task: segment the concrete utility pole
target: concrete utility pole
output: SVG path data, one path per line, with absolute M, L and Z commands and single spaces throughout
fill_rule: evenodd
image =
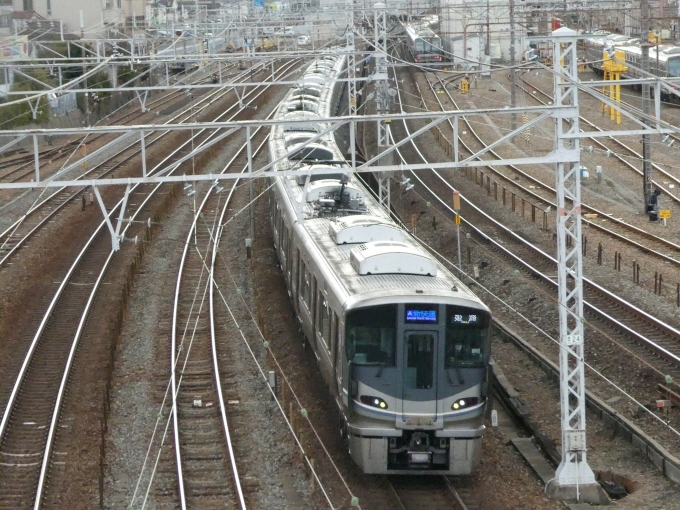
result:
M 650 73 L 649 49 L 652 45 L 649 41 L 649 5 L 648 0 L 640 0 L 641 18 L 641 65 L 643 73 L 647 77 L 646 73 Z M 643 152 L 643 183 L 644 205 L 644 212 L 647 213 L 652 193 L 652 183 L 651 174 L 652 170 L 651 159 L 651 148 L 649 134 L 642 134 Z M 642 84 L 642 111 L 644 116 L 648 117 L 651 109 L 650 94 L 650 88 L 648 83 Z M 651 125 L 646 119 L 644 121 L 646 125 Z

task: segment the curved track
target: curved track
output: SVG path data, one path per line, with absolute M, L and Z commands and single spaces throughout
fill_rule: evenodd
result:
M 0 268 L 16 253 L 18 249 L 61 211 L 84 190 L 64 187 L 55 191 L 49 196 L 38 202 L 0 234 Z M 123 165 L 141 153 L 137 140 L 132 140 L 128 137 L 123 136 L 111 142 L 111 147 L 116 150 L 115 154 L 74 178 L 78 179 L 98 179 L 118 169 Z M 165 124 L 180 123 L 194 117 L 228 94 L 231 88 L 217 90 L 200 98 L 193 104 L 166 121 Z M 165 131 L 154 137 L 152 132 L 148 132 L 147 148 L 163 139 L 169 132 Z M 250 78 L 250 71 L 245 71 L 236 76 L 235 80 Z M 190 147 L 190 142 L 185 142 L 182 147 L 186 148 Z M 232 109 L 238 107 L 234 105 Z
M 235 180 L 224 204 L 220 204 L 221 196 L 216 185 L 210 188 L 198 207 L 194 222 L 186 240 L 176 289 L 173 319 L 171 357 L 173 425 L 174 448 L 181 508 L 231 507 L 245 509 L 245 496 L 239 479 L 231 436 L 234 432 L 229 429 L 220 368 L 221 345 L 216 333 L 216 321 L 228 322 L 227 316 L 217 316 L 214 311 L 213 279 L 214 265 L 217 255 L 215 234 L 224 220 L 229 201 L 239 182 Z M 225 167 L 223 172 L 236 170 L 247 171 L 247 147 L 246 143 Z M 264 147 L 267 137 L 266 130 L 259 128 L 250 141 L 257 148 L 255 155 Z M 198 218 L 222 207 L 221 218 L 208 224 Z M 239 438 L 247 441 L 247 431 L 239 431 Z
M 0 423 L 0 498 L 0 507 L 14 508 L 30 504 L 36 508 L 40 507 L 46 487 L 52 454 L 51 448 L 58 429 L 59 415 L 71 368 L 85 323 L 103 277 L 113 256 L 106 222 L 102 221 L 69 270 L 47 310 L 43 312 L 43 318 L 20 369 Z M 132 219 L 140 215 L 152 216 L 146 208 L 151 207 L 151 199 L 161 186 L 141 185 L 135 187 L 136 193 L 144 196 L 135 210 L 130 212 Z M 122 200 L 111 209 L 111 216 L 122 205 Z M 265 92 L 255 89 L 250 93 L 257 97 Z M 166 158 L 182 151 L 182 146 Z M 162 168 L 160 164 L 150 174 Z M 129 222 L 123 233 L 133 224 Z M 220 117 L 227 115 L 227 110 Z M 202 136 L 198 131 L 195 136 Z
M 599 218 L 606 218 L 607 226 L 603 225 L 598 219 L 594 220 L 582 219 L 584 225 L 613 238 L 618 241 L 636 248 L 646 255 L 650 255 L 664 262 L 680 268 L 680 259 L 675 258 L 674 253 L 680 251 L 680 244 L 660 237 L 628 223 L 584 202 L 583 208 L 586 212 L 597 214 Z M 506 175 L 494 166 L 495 161 L 489 160 L 489 166 L 484 169 L 495 177 L 497 181 L 517 190 L 530 201 L 539 204 L 540 213 L 549 208 L 556 211 L 556 204 L 555 200 L 556 190 L 548 184 L 530 175 L 517 166 L 511 165 L 502 165 L 512 171 L 511 176 Z M 435 89 L 444 90 L 450 103 L 457 109 L 455 100 L 441 79 L 435 77 L 433 81 L 428 74 L 429 91 L 438 103 L 441 109 L 445 109 Z M 485 148 L 486 144 L 482 138 L 468 121 L 464 117 L 465 129 L 480 147 Z M 453 136 L 453 128 L 450 123 L 441 130 L 443 136 L 449 139 Z M 523 180 L 533 184 L 534 189 L 518 184 L 513 177 L 519 176 Z M 466 144 L 463 139 L 459 137 L 459 144 L 470 154 L 474 153 L 473 148 Z M 498 154 L 491 150 L 487 152 L 499 160 L 502 159 Z
M 611 150 L 602 140 L 602 138 L 592 138 L 591 141 L 607 153 L 614 157 L 622 164 L 634 172 L 642 177 L 642 171 L 616 152 Z M 530 83 L 519 74 L 520 81 L 529 86 L 546 100 L 541 100 L 521 85 L 517 86 L 536 101 L 542 105 L 546 105 L 553 100 L 552 96 Z M 604 138 L 608 143 L 613 144 L 640 161 L 644 160 L 641 154 L 623 142 L 612 137 Z M 663 178 L 668 179 L 677 185 L 676 186 L 680 185 L 680 179 L 660 166 L 652 162 L 652 168 L 661 174 Z M 675 203 L 680 205 L 680 198 L 670 192 L 660 183 L 652 181 L 655 186 L 659 189 Z M 603 130 L 581 115 L 579 119 L 582 124 L 586 126 L 592 131 L 603 131 Z M 581 132 L 586 132 L 582 128 Z
M 656 367 L 660 374 L 672 374 L 675 380 L 680 374 L 680 332 L 584 277 L 584 288 L 586 312 L 588 319 L 611 338 L 621 343 L 652 366 Z M 556 260 L 491 217 L 479 208 L 461 197 L 470 214 L 461 221 L 491 249 L 514 265 L 520 267 L 539 280 L 555 292 L 557 284 L 550 276 L 555 272 Z M 412 173 L 415 179 L 439 204 L 452 218 L 454 212 L 447 202 L 450 192 L 444 200 L 436 190 L 443 185 L 449 190 L 454 190 L 453 186 L 439 173 L 432 170 L 433 179 L 428 178 L 426 184 L 424 176 Z M 410 143 L 419 160 L 411 161 L 413 157 L 400 150 L 396 151 L 404 164 L 411 162 L 423 163 L 428 161 L 415 144 Z M 487 234 L 489 225 L 506 239 L 502 244 L 498 242 L 497 235 L 492 237 Z M 404 129 L 407 136 L 410 130 L 404 122 Z M 471 224 L 472 218 L 479 225 Z

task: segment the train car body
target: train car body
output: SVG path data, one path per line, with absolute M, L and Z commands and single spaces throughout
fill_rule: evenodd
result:
M 415 63 L 422 63 L 439 62 L 443 61 L 443 52 L 441 38 L 430 28 L 426 24 L 410 23 L 402 23 L 405 31 L 406 44 Z
M 341 415 L 351 457 L 366 474 L 471 474 L 479 461 L 488 391 L 491 316 L 486 305 L 396 224 L 349 169 L 332 133 L 323 131 L 328 127 L 321 119 L 334 115 L 345 83 L 337 80 L 346 68 L 346 56 L 318 57 L 278 108 L 275 118 L 283 123 L 273 127 L 269 138 L 270 160 L 276 171 L 304 169 L 306 177 L 281 176 L 273 179 L 270 195 L 270 216 L 277 251 L 286 283 L 305 335 L 316 356 L 322 374 Z
M 618 52 L 622 52 L 625 56 L 625 64 L 629 69 L 621 75 L 622 80 L 644 78 L 640 71 L 642 64 L 641 60 L 642 50 L 638 40 L 616 40 L 590 39 L 587 43 L 586 55 L 591 69 L 599 74 L 603 74 L 604 49 L 609 46 Z M 673 45 L 661 45 L 649 48 L 649 58 L 650 72 L 656 76 L 663 78 L 673 78 L 680 77 L 680 47 Z M 663 101 L 672 100 L 680 103 L 680 98 L 672 94 L 662 91 L 662 97 Z M 641 87 L 637 84 L 636 89 Z
M 184 36 L 174 40 L 166 46 L 157 51 L 155 57 L 161 59 L 169 60 L 169 69 L 174 73 L 189 72 L 199 67 L 201 61 L 205 61 L 205 54 L 212 55 L 223 53 L 226 49 L 227 39 L 224 37 L 213 37 L 201 39 L 193 38 L 184 38 Z

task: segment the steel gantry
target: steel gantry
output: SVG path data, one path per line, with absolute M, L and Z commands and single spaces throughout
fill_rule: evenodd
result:
M 586 406 L 584 356 L 583 279 L 582 270 L 580 166 L 580 140 L 572 135 L 579 133 L 577 32 L 567 28 L 560 28 L 553 33 L 554 104 L 565 108 L 555 113 L 555 126 L 556 132 L 555 151 L 562 154 L 563 158 L 556 166 L 558 291 L 560 390 L 561 425 L 562 431 L 562 459 L 554 478 L 548 485 L 548 493 L 561 500 L 581 500 L 593 503 L 599 503 L 599 486 L 587 461 L 586 434 Z

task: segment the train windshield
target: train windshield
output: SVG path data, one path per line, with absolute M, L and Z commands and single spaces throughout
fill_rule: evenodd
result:
M 384 305 L 355 310 L 349 313 L 346 322 L 347 353 L 348 359 L 361 364 L 380 364 L 393 367 L 395 362 L 396 327 L 397 319 L 397 305 Z
M 490 318 L 489 314 L 479 310 L 447 305 L 446 318 L 445 359 L 445 368 L 464 367 L 483 367 L 488 357 L 490 342 L 489 336 Z
M 428 40 L 421 38 L 416 39 L 415 46 L 416 52 L 426 52 L 439 53 L 441 50 L 441 41 L 439 37 L 435 37 Z
M 680 76 L 680 58 L 669 58 L 668 61 L 668 75 L 673 77 L 677 77 Z

